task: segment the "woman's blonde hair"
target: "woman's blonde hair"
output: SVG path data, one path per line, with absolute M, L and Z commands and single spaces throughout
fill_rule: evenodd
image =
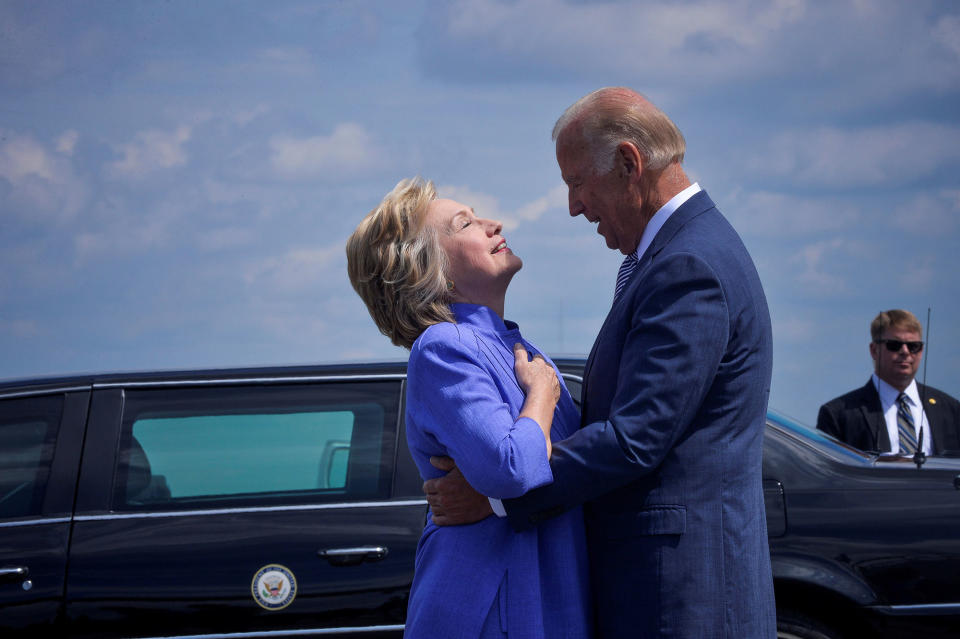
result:
M 348 240 L 346 246 L 348 273 L 352 286 L 364 302 L 379 330 L 395 344 L 409 349 L 420 334 L 431 324 L 455 321 L 449 306 L 451 296 L 447 287 L 447 258 L 439 242 L 436 230 L 425 224 L 428 205 L 438 197 L 433 183 L 417 177 L 403 180 L 361 222 Z

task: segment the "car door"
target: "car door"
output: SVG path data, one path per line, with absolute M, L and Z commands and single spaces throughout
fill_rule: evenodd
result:
M 400 636 L 417 543 L 424 521 L 424 501 L 399 494 L 394 480 L 402 379 L 397 377 L 356 378 L 305 381 L 273 379 L 252 382 L 203 380 L 204 384 L 116 384 L 96 389 L 85 451 L 68 583 L 66 616 L 73 636 L 170 636 L 232 633 L 315 632 L 333 636 Z
M 70 522 L 88 397 L 88 392 L 48 390 L 40 393 L 20 393 L 15 396 L 0 397 L 0 635 L 60 635 L 62 630 L 58 624 L 66 572 Z
M 855 565 L 894 614 L 940 615 L 948 610 L 955 616 L 960 610 L 960 536 L 960 461 L 931 458 L 919 468 L 908 458 L 890 458 L 876 462 L 875 467 L 856 473 L 855 492 L 852 496 L 857 502 L 856 515 L 840 517 L 848 531 L 859 533 L 863 541 L 852 556 Z

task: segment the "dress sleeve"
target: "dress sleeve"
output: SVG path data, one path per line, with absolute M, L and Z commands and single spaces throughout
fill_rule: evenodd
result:
M 437 325 L 414 346 L 408 364 L 408 412 L 414 423 L 407 426 L 420 429 L 443 448 L 447 456 L 452 457 L 468 482 L 480 493 L 493 498 L 515 497 L 553 480 L 543 434 L 538 424 L 530 418 L 516 418 L 520 408 L 514 410 L 505 399 L 488 369 L 483 366 L 478 353 L 461 341 L 458 327 L 451 325 Z

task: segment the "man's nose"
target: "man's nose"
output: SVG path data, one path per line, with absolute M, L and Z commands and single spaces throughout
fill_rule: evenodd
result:
M 571 217 L 575 217 L 582 214 L 585 208 L 582 203 L 578 200 L 571 197 L 568 201 L 569 213 Z

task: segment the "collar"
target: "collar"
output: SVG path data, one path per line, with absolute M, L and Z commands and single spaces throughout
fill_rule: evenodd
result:
M 880 397 L 882 407 L 886 408 L 894 404 L 901 392 L 874 374 L 873 372 L 872 379 Z M 913 406 L 920 406 L 920 398 L 917 384 L 915 380 L 911 380 L 910 385 L 903 391 L 907 396 Z
M 504 334 L 518 329 L 518 325 L 511 321 L 504 321 L 493 310 L 486 306 L 466 303 L 452 303 L 450 307 L 458 324 L 467 325 L 488 332 L 499 334 Z
M 677 194 L 659 209 L 649 221 L 644 230 L 639 243 L 633 254 L 638 259 L 643 255 L 652 242 L 656 235 L 670 216 L 681 206 L 694 195 L 702 190 L 698 183 L 694 183 Z

